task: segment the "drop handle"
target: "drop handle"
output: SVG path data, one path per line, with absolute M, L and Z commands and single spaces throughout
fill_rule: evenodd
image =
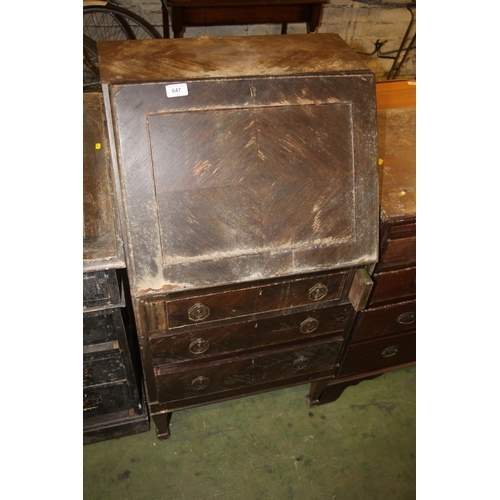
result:
M 308 290 L 308 299 L 314 301 L 318 301 L 326 297 L 328 293 L 328 288 L 325 284 L 321 283 L 317 283 Z
M 300 332 L 304 334 L 308 334 L 313 332 L 318 328 L 319 324 L 318 320 L 312 317 L 309 317 L 303 321 L 300 325 Z
M 385 358 L 391 357 L 397 354 L 398 350 L 398 346 L 391 346 L 386 348 L 381 352 L 381 356 Z
M 95 409 L 99 408 L 102 403 L 102 399 L 98 396 L 94 396 L 96 397 L 89 397 L 83 400 L 83 410 L 84 412 L 89 411 L 95 410 Z
M 209 349 L 209 345 L 210 345 L 208 340 L 201 338 L 199 338 L 192 341 L 189 346 L 189 351 L 193 354 L 197 355 L 201 354 L 205 352 Z
M 305 368 L 309 365 L 309 358 L 308 358 L 304 356 L 301 356 L 292 362 L 293 366 L 296 370 L 301 370 Z
M 188 311 L 188 317 L 191 321 L 196 322 L 202 321 L 210 316 L 210 308 L 202 303 L 195 303 Z
M 407 312 L 400 315 L 396 318 L 396 322 L 397 322 L 401 324 L 406 325 L 414 323 L 416 320 L 416 313 L 414 312 Z
M 202 390 L 208 387 L 210 383 L 210 379 L 207 377 L 203 376 L 199 376 L 192 380 L 191 385 L 194 390 Z

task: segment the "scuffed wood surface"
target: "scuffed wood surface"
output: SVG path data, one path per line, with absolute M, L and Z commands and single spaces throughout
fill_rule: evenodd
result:
M 123 251 L 119 246 L 117 239 L 114 203 L 114 196 L 111 184 L 108 141 L 104 123 L 104 111 L 101 93 L 83 93 L 83 258 L 84 270 L 94 270 L 100 268 L 120 268 L 125 266 L 123 259 Z
M 337 72 L 349 73 L 362 71 L 369 72 L 368 67 L 337 34 L 278 35 L 225 37 L 206 37 L 182 39 L 115 41 L 98 42 L 98 50 L 100 57 L 100 74 L 103 83 L 130 83 L 187 80 L 199 78 L 223 78 L 269 76 L 281 76 L 301 74 L 327 74 Z
M 377 100 L 377 110 L 400 108 L 416 108 L 416 80 L 395 80 L 393 81 L 388 81 L 378 82 L 376 86 Z
M 409 85 L 405 82 L 386 82 L 377 85 L 378 127 L 379 157 L 382 162 L 379 166 L 379 176 L 381 215 L 383 219 L 390 219 L 416 216 L 416 110 L 415 105 L 416 85 Z M 395 95 L 391 98 L 390 91 L 391 87 L 394 91 Z M 380 88 L 384 89 L 381 94 Z

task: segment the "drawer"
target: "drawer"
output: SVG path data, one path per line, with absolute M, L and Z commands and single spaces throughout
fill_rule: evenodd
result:
M 121 309 L 111 309 L 107 310 L 83 313 L 83 346 L 89 346 L 118 340 L 119 331 L 124 331 L 124 327 Z
M 359 317 L 352 340 L 353 342 L 357 342 L 374 338 L 379 338 L 385 336 L 404 332 L 416 329 L 416 299 L 395 304 L 368 309 L 360 313 Z
M 412 298 L 416 296 L 416 267 L 413 267 L 395 271 L 388 271 L 376 274 L 373 277 L 374 285 L 372 295 L 369 301 L 369 306 L 390 301 L 399 301 Z
M 83 275 L 83 305 L 84 309 L 102 307 L 107 307 L 115 305 L 123 306 L 116 270 L 107 270 L 85 273 Z
M 163 301 L 150 302 L 145 304 L 149 330 L 162 329 L 172 329 L 184 326 L 226 319 L 243 317 L 249 315 L 285 309 L 310 304 L 339 300 L 343 294 L 349 272 L 344 271 L 300 279 L 288 279 L 277 282 L 255 284 L 222 291 L 216 290 L 201 294 L 176 299 L 168 298 Z M 168 325 L 164 322 L 168 318 Z
M 253 320 L 224 326 L 150 338 L 150 343 L 155 365 L 174 363 L 233 353 L 255 348 L 271 346 L 288 342 L 312 338 L 330 333 L 343 332 L 352 307 L 348 305 L 330 307 L 311 311 L 278 316 L 259 320 Z
M 100 415 L 104 415 L 132 408 L 135 406 L 131 396 L 127 383 L 113 384 L 84 388 L 83 395 L 83 415 L 84 419 Z
M 377 266 L 376 271 L 405 266 L 412 266 L 416 264 L 416 236 L 408 237 L 393 239 L 388 239 L 386 245 L 382 250 L 379 263 Z
M 83 386 L 88 387 L 101 384 L 108 384 L 114 382 L 126 380 L 126 371 L 122 359 L 120 350 L 115 352 L 96 353 L 91 355 L 85 355 L 83 363 Z
M 165 373 L 157 369 L 157 379 L 158 399 L 161 403 L 180 400 L 212 394 L 219 394 L 229 390 L 243 388 L 254 388 L 260 384 L 278 381 L 290 378 L 314 373 L 333 369 L 338 357 L 343 341 L 342 337 L 334 336 L 330 342 L 263 353 L 262 351 L 254 355 L 239 356 L 235 359 L 216 362 L 193 368 Z
M 353 375 L 380 369 L 388 368 L 405 363 L 409 363 L 416 360 L 416 336 L 415 332 L 408 332 L 408 333 L 392 336 L 387 338 L 358 343 L 350 345 L 348 349 L 340 370 L 339 376 Z

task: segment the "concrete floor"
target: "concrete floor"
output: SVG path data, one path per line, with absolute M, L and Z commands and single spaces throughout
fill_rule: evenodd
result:
M 133 500 L 280 499 L 395 500 L 415 499 L 416 491 L 416 368 L 405 368 L 346 389 L 339 401 L 309 409 L 304 401 L 309 386 L 301 386 L 174 413 L 171 425 L 172 437 L 165 441 L 157 440 L 153 424 L 150 432 L 85 446 L 83 450 L 84 468 L 84 500 Z

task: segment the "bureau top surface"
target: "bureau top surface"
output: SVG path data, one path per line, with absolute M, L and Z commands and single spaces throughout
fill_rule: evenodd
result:
M 83 93 L 83 265 L 85 271 L 89 271 L 107 268 L 124 268 L 123 252 L 118 242 L 116 230 L 115 212 L 113 191 L 110 182 L 108 142 L 104 125 L 102 93 Z
M 101 78 L 103 83 L 133 83 L 213 78 L 282 76 L 302 74 L 319 74 L 371 72 L 359 56 L 336 34 L 303 34 L 298 35 L 280 35 L 221 37 L 209 37 L 174 39 L 118 41 L 98 42 Z

